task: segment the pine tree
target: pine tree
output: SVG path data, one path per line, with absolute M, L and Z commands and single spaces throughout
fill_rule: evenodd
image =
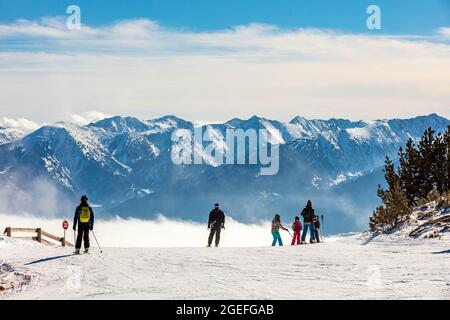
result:
M 418 152 L 415 148 L 414 141 L 410 138 L 407 142 L 405 152 L 401 147 L 399 153 L 399 162 L 400 164 L 399 173 L 398 173 L 402 189 L 408 199 L 410 205 L 414 205 L 417 201 L 420 196 L 417 183 L 418 167 L 419 156 Z
M 433 164 L 436 160 L 434 150 L 434 141 L 435 143 L 434 131 L 430 128 L 428 128 L 420 140 L 418 146 L 419 159 L 418 160 L 418 166 L 417 183 L 419 198 L 426 199 L 429 192 L 433 189 L 436 175 L 435 168 L 433 168 Z
M 385 190 L 379 184 L 377 194 L 380 198 L 383 204 L 374 211 L 372 216 L 369 221 L 369 226 L 372 231 L 376 230 L 378 228 L 382 229 L 387 228 L 389 229 L 395 227 L 409 216 L 410 212 L 410 206 L 409 201 L 404 192 L 401 185 L 401 181 L 399 176 L 396 172 L 393 162 L 386 156 L 384 172 L 386 181 L 389 187 Z
M 389 210 L 391 210 L 393 217 L 393 222 L 392 226 L 394 227 L 401 223 L 405 222 L 405 221 L 409 216 L 411 212 L 411 208 L 408 200 L 402 189 L 399 181 L 397 181 L 393 188 L 389 193 L 391 204 Z
M 377 194 L 381 198 L 382 205 L 375 209 L 369 221 L 370 231 L 380 230 L 384 231 L 397 226 L 408 218 L 411 211 L 411 207 L 422 202 L 439 199 L 442 194 L 446 195 L 448 204 L 448 199 L 450 183 L 450 126 L 448 126 L 447 132 L 436 136 L 434 131 L 430 127 L 425 131 L 416 148 L 412 139 L 409 139 L 405 149 L 399 148 L 399 166 L 398 171 L 396 171 L 392 160 L 386 157 L 384 170 L 384 174 L 387 185 L 387 190 L 383 189 L 379 184 Z
M 377 207 L 377 209 L 373 211 L 372 215 L 369 219 L 369 229 L 371 232 L 375 232 L 377 229 L 379 225 L 379 217 L 378 210 L 379 212 L 379 207 Z
M 384 208 L 383 206 L 379 206 L 373 211 L 373 215 L 370 217 L 369 222 L 369 230 L 373 232 L 374 232 L 380 229 L 382 225 L 384 225 L 385 224 L 383 220 L 384 216 Z
M 444 176 L 444 188 L 446 191 L 444 192 L 447 198 L 447 204 L 449 200 L 448 195 L 450 187 L 450 126 L 448 126 L 447 131 L 444 137 L 445 144 L 446 148 L 446 168 Z
M 396 172 L 395 170 L 393 161 L 388 157 L 386 157 L 385 161 L 384 176 L 390 190 L 393 186 L 397 181 L 399 181 L 399 176 Z
M 411 212 L 411 208 L 407 199 L 401 187 L 399 180 L 393 182 L 393 185 L 389 189 L 385 190 L 379 187 L 378 192 L 384 206 L 377 208 L 377 219 L 379 224 L 393 228 L 405 221 Z
M 436 138 L 434 142 L 434 148 L 433 146 L 435 160 L 430 167 L 433 180 L 435 188 L 440 194 L 444 194 L 448 189 L 447 184 L 447 178 L 446 174 L 447 170 L 447 152 L 446 139 L 444 135 L 439 134 Z

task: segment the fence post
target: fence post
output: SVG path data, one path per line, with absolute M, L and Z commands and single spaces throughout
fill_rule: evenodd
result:
M 63 247 L 66 245 L 66 229 L 64 229 L 64 236 L 61 242 Z
M 37 241 L 41 243 L 42 241 L 42 230 L 43 229 L 39 228 L 37 230 Z

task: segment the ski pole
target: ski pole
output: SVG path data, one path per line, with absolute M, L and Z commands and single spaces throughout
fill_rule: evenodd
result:
M 286 230 L 290 235 L 292 237 L 294 236 L 291 234 L 289 230 Z
M 321 216 L 322 224 L 322 228 L 321 232 L 322 236 L 322 241 L 325 242 L 324 229 L 324 224 L 323 213 Z
M 103 252 L 101 248 L 97 239 L 93 230 L 91 230 L 92 233 L 97 244 L 99 248 L 101 254 Z

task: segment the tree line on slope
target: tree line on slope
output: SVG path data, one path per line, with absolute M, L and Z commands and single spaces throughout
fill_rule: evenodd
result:
M 393 161 L 387 156 L 385 160 L 384 174 L 387 185 L 387 189 L 378 186 L 377 195 L 381 200 L 382 204 L 374 210 L 369 222 L 370 231 L 379 231 L 384 232 L 390 230 L 407 221 L 414 207 L 422 205 L 427 202 L 439 200 L 441 206 L 448 206 L 450 179 L 450 125 L 447 132 L 437 134 L 430 127 L 426 130 L 416 145 L 410 137 L 405 148 L 399 147 L 399 163 L 396 169 Z

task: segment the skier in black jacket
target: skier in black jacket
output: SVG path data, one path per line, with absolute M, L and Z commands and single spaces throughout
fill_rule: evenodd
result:
M 214 208 L 210 213 L 209 216 L 208 225 L 208 229 L 210 229 L 210 232 L 208 240 L 208 247 L 211 247 L 212 242 L 215 234 L 215 246 L 218 247 L 220 241 L 220 237 L 221 229 L 225 229 L 225 215 L 223 211 L 219 209 L 219 204 L 215 203 Z
M 94 222 L 94 213 L 92 209 L 88 204 L 88 199 L 85 195 L 81 197 L 81 203 L 76 209 L 74 217 L 73 229 L 75 232 L 78 223 L 78 232 L 75 247 L 75 253 L 79 254 L 81 246 L 82 240 L 84 243 L 85 253 L 88 253 L 90 245 L 89 234 L 90 230 L 93 230 Z
M 301 239 L 302 244 L 306 243 L 305 240 L 308 229 L 310 230 L 310 243 L 316 242 L 315 241 L 315 233 L 313 219 L 314 215 L 314 209 L 312 208 L 312 204 L 310 200 L 308 200 L 307 203 L 306 207 L 302 210 L 301 215 L 303 216 L 304 220 L 304 226 Z

